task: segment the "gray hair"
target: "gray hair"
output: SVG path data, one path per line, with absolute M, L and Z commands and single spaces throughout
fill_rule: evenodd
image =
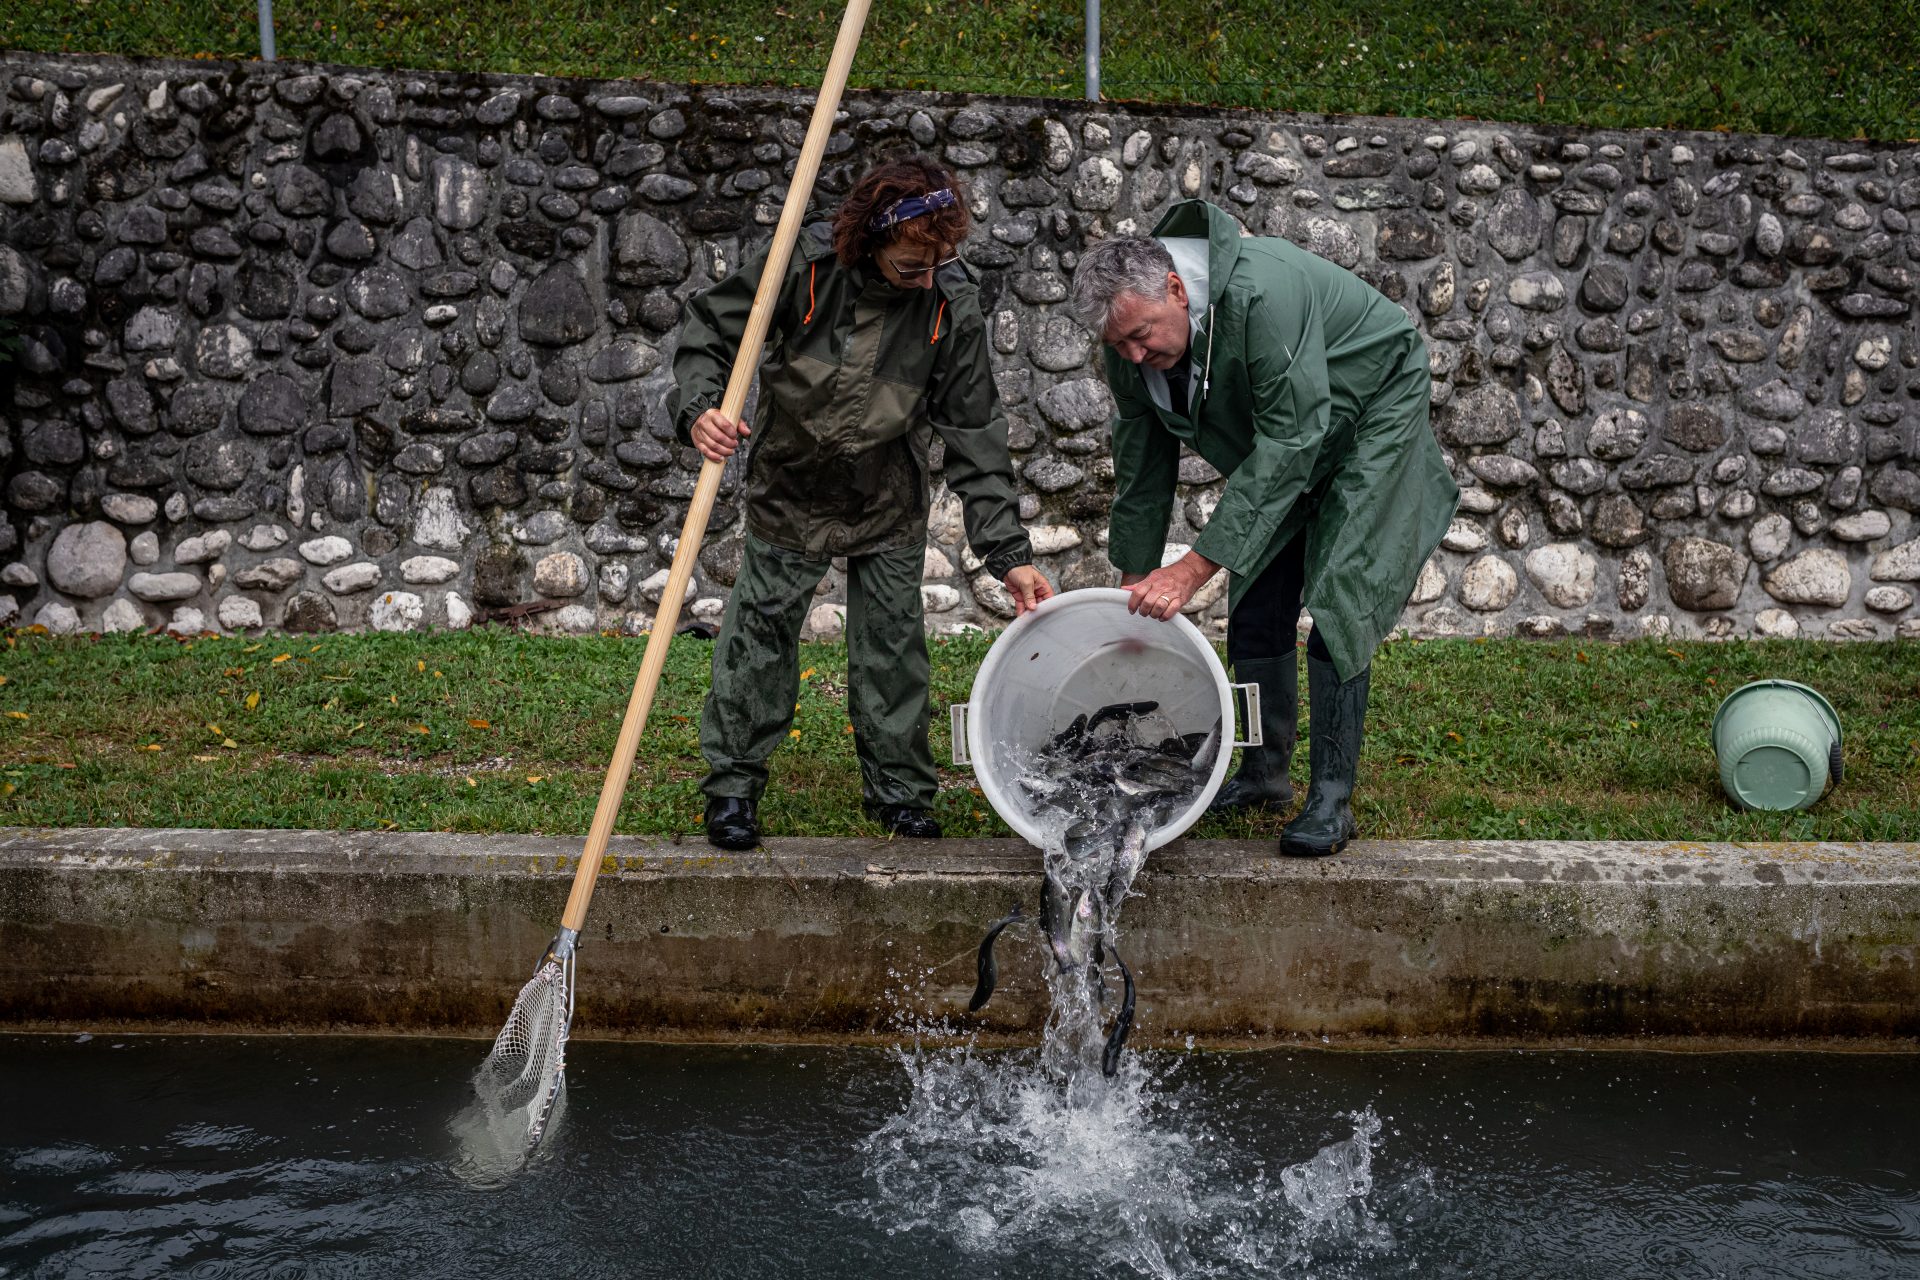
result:
M 1080 256 L 1073 276 L 1068 306 L 1072 315 L 1099 335 L 1104 334 L 1114 301 L 1124 293 L 1150 301 L 1164 300 L 1167 294 L 1167 277 L 1174 269 L 1173 259 L 1165 246 L 1150 237 L 1118 237 L 1091 244 Z

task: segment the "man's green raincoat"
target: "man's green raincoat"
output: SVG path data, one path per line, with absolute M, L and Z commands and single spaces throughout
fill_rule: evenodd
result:
M 1183 442 L 1228 478 L 1219 503 L 1193 550 L 1231 571 L 1230 607 L 1295 535 L 1306 534 L 1304 601 L 1343 681 L 1366 669 L 1377 646 L 1393 628 L 1425 562 L 1447 529 L 1459 496 L 1428 423 L 1429 370 L 1425 345 L 1401 309 L 1352 274 L 1280 238 L 1244 238 L 1231 215 L 1201 200 L 1170 209 L 1152 234 L 1168 247 L 1188 293 L 1193 336 L 1188 416 L 1172 412 L 1165 375 L 1106 350 L 1107 378 L 1118 407 L 1111 434 L 1117 489 L 1110 518 L 1110 560 L 1125 573 L 1145 573 L 1160 568 Z

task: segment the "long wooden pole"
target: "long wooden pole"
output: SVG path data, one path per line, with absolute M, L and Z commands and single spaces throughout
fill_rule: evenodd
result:
M 663 593 L 561 923 L 576 933 L 581 929 L 622 801 L 684 599 L 716 497 L 725 464 L 704 460 Z M 730 420 L 741 418 L 781 287 L 870 6 L 870 0 L 849 0 L 775 233 L 720 409 Z

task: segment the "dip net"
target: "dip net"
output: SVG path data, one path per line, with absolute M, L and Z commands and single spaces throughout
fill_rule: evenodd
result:
M 487 1058 L 475 1074 L 477 1137 L 483 1137 L 501 1160 L 522 1160 L 531 1155 L 559 1111 L 564 1095 L 564 1054 L 574 1007 L 575 959 L 570 931 L 562 931 L 520 993 Z

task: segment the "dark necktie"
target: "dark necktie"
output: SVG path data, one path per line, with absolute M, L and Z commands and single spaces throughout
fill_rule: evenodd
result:
M 1188 409 L 1190 394 L 1190 351 L 1182 354 L 1172 367 L 1165 371 L 1169 391 L 1170 407 L 1175 414 L 1182 417 L 1190 417 Z

